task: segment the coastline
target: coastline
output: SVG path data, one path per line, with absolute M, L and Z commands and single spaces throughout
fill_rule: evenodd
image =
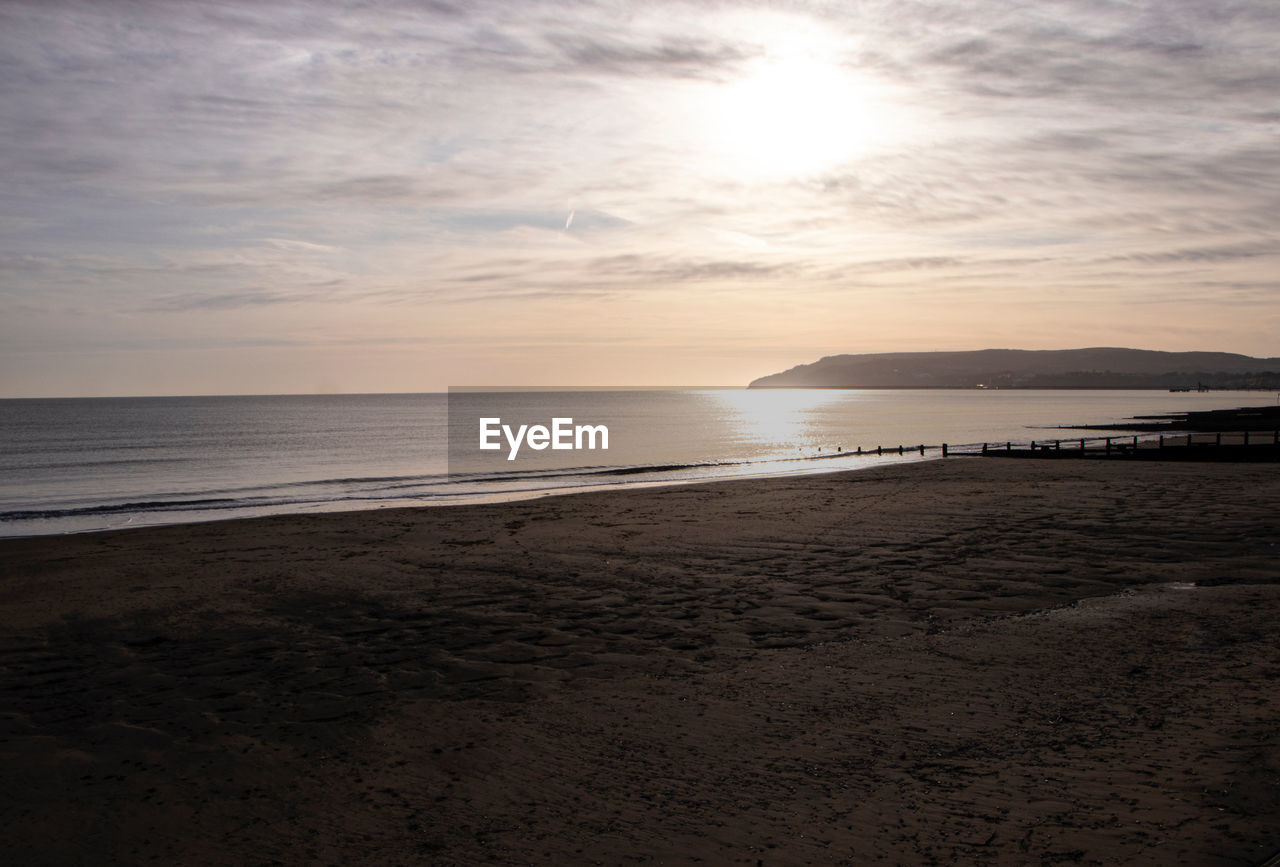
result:
M 6 681 L 2 765 L 13 784 L 2 803 L 11 852 L 25 862 L 170 860 L 469 864 L 622 862 L 839 863 L 855 860 L 1251 864 L 1280 851 L 1272 826 L 1280 805 L 1274 678 L 1280 676 L 1280 646 L 1269 630 L 1279 608 L 1280 474 L 1273 465 L 957 460 L 834 473 L 595 492 L 480 505 L 281 516 L 67 536 L 0 540 Z
M 465 430 L 466 424 L 450 426 L 446 395 L 330 396 L 65 400 L 34 400 L 22 411 L 0 415 L 9 448 L 0 462 L 0 536 L 9 538 L 289 514 L 487 502 L 595 487 L 605 488 L 853 469 L 900 459 L 938 457 L 946 442 L 953 453 L 979 449 L 983 443 L 1064 437 L 1075 423 L 1124 423 L 1130 416 L 1179 412 L 1211 415 L 1248 398 L 1242 393 L 1196 394 L 1170 405 L 1168 393 L 1120 391 L 859 390 L 781 392 L 738 389 L 536 393 L 519 397 L 533 420 L 568 415 L 611 426 L 614 437 L 610 454 L 522 451 L 519 462 L 450 461 L 446 430 Z M 485 418 L 509 412 L 508 395 L 482 395 Z

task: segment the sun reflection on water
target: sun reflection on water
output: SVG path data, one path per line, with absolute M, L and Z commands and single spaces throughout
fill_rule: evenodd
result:
M 819 434 L 823 427 L 820 420 L 838 406 L 848 403 L 855 396 L 850 393 L 830 390 L 798 389 L 772 390 L 719 391 L 711 393 L 731 421 L 742 442 L 755 444 L 779 455 L 794 452 L 837 451 L 846 444 L 825 441 Z

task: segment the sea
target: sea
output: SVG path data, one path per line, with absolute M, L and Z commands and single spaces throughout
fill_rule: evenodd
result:
M 1251 392 L 1180 393 L 1114 390 L 762 390 L 707 388 L 602 390 L 454 390 L 449 393 L 409 394 L 0 399 L 0 537 L 46 535 L 270 515 L 500 501 L 568 493 L 737 478 L 854 470 L 900 462 L 940 459 L 943 442 L 956 452 L 983 444 L 1095 436 L 1072 426 L 1112 424 L 1139 416 L 1272 403 L 1274 395 Z M 487 417 L 511 428 L 553 425 L 556 418 L 609 428 L 609 448 L 533 449 L 525 441 L 515 457 L 501 435 L 498 448 L 482 449 L 478 421 Z

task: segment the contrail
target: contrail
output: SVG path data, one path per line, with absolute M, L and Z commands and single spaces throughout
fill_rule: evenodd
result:
M 566 230 L 568 230 L 572 223 L 576 210 L 571 210 L 566 220 L 564 228 Z

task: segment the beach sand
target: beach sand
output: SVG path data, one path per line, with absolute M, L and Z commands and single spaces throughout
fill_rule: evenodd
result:
M 728 864 L 1256 864 L 1280 850 L 1280 468 L 1254 464 L 1047 462 L 960 458 L 850 473 L 585 494 L 492 505 L 275 518 L 0 542 L 3 684 L 0 712 L 0 809 L 7 863 Z

